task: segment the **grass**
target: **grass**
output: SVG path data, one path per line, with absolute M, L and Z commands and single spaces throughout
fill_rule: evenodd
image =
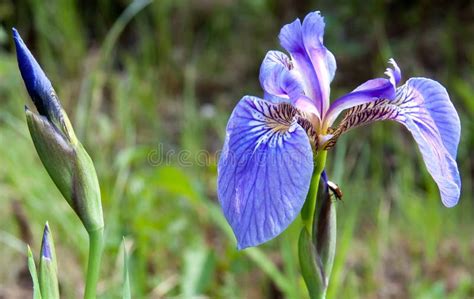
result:
M 26 268 L 26 244 L 39 249 L 43 224 L 47 219 L 55 233 L 60 272 L 61 292 L 65 298 L 78 298 L 83 287 L 83 272 L 87 251 L 87 235 L 51 181 L 34 151 L 23 114 L 23 104 L 31 105 L 17 68 L 9 31 L 13 25 L 21 32 L 51 79 L 80 138 L 95 162 L 101 185 L 106 227 L 106 246 L 99 289 L 101 298 L 117 298 L 122 292 L 122 237 L 125 236 L 129 256 L 130 286 L 133 298 L 189 298 L 203 296 L 214 298 L 304 298 L 306 294 L 295 254 L 299 223 L 294 224 L 280 237 L 258 248 L 237 252 L 235 240 L 216 202 L 216 152 L 221 148 L 227 119 L 235 103 L 245 94 L 262 94 L 258 85 L 258 67 L 267 50 L 278 48 L 277 35 L 282 25 L 315 9 L 322 10 L 328 24 L 325 41 L 338 60 L 338 72 L 332 87 L 333 99 L 365 80 L 381 75 L 388 57 L 395 57 L 407 78 L 416 75 L 431 77 L 445 84 L 460 115 L 463 129 L 458 161 L 463 181 L 461 204 L 450 210 L 441 205 L 436 186 L 425 169 L 414 142 L 406 131 L 396 124 L 386 123 L 355 130 L 342 138 L 328 157 L 328 174 L 345 192 L 344 202 L 338 203 L 338 245 L 329 298 L 474 298 L 474 239 L 473 201 L 474 89 L 472 29 L 474 17 L 460 4 L 444 7 L 426 7 L 423 2 L 406 5 L 374 1 L 368 7 L 357 2 L 321 1 L 316 7 L 307 2 L 293 5 L 291 1 L 153 1 L 98 1 L 96 5 L 68 0 L 61 0 L 45 5 L 39 0 L 3 2 L 0 35 L 0 204 L 0 265 L 8 265 L 8 271 L 0 269 L 0 296 L 11 297 L 31 289 L 30 282 L 21 275 Z M 19 202 L 25 217 L 20 216 L 12 202 Z M 160 163 L 153 159 L 167 153 L 170 158 Z

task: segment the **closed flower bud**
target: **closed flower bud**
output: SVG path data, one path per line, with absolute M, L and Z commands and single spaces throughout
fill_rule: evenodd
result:
M 342 192 L 340 189 L 334 190 L 329 186 L 334 186 L 338 188 L 337 185 L 329 181 L 325 171 L 323 171 L 320 180 L 320 186 L 316 203 L 317 222 L 314 223 L 313 233 L 314 235 L 313 243 L 319 255 L 323 272 L 324 272 L 324 281 L 326 288 L 328 284 L 332 269 L 335 255 L 337 222 L 336 211 L 336 205 L 334 200 L 340 199 L 339 194 L 342 198 Z
M 76 137 L 66 113 L 62 108 L 51 83 L 33 56 L 24 43 L 17 31 L 13 28 L 13 32 L 17 53 L 18 65 L 27 90 L 35 105 L 39 114 L 33 112 L 25 106 L 25 111 L 29 130 L 36 149 L 41 160 L 53 181 L 83 223 L 87 231 L 94 231 L 104 227 L 100 195 L 100 190 L 96 173 L 92 160 Z

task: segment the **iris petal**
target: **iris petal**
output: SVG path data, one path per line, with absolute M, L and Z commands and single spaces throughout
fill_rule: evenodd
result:
M 450 99 L 445 88 L 440 84 L 433 80 L 425 78 L 412 78 L 407 81 L 405 85 L 397 89 L 397 98 L 402 98 L 416 100 L 417 105 L 413 104 L 413 107 L 406 107 L 404 111 L 414 114 L 418 113 L 419 106 L 423 105 L 430 117 L 433 121 L 439 132 L 440 137 L 444 146 L 452 157 L 456 159 L 457 149 L 460 138 L 460 119 Z
M 271 239 L 278 235 L 296 218 L 302 207 L 309 188 L 313 167 L 312 152 L 310 143 L 305 131 L 295 120 L 296 109 L 288 104 L 276 105 L 254 97 L 247 96 L 240 101 L 232 113 L 227 128 L 227 134 L 222 155 L 218 167 L 218 197 L 224 213 L 236 236 L 239 249 L 258 245 Z
M 323 39 L 325 23 L 323 18 L 318 11 L 307 15 L 302 24 L 300 20 L 298 19 L 282 28 L 279 35 L 281 45 L 291 54 L 295 69 L 300 75 L 304 87 L 305 93 L 315 104 L 321 115 L 329 108 L 329 93 L 330 89 L 329 84 L 335 74 L 336 65 L 334 56 L 323 46 Z
M 326 149 L 334 145 L 335 141 L 342 133 L 352 128 L 380 120 L 395 120 L 401 123 L 411 132 L 417 143 L 424 160 L 426 167 L 438 186 L 443 204 L 448 207 L 456 205 L 459 199 L 461 184 L 458 168 L 455 160 L 460 137 L 460 122 L 456 111 L 444 87 L 436 81 L 424 78 L 411 78 L 402 86 L 397 89 L 395 100 L 381 99 L 350 108 L 331 138 L 325 146 Z
M 273 103 L 290 103 L 297 108 L 308 113 L 313 114 L 320 122 L 320 114 L 313 101 L 304 94 L 303 86 L 301 82 L 301 78 L 298 73 L 294 71 L 294 67 L 289 57 L 284 53 L 277 51 L 269 51 L 266 56 L 261 66 L 259 79 L 264 90 L 264 99 L 265 99 Z
M 260 73 L 259 77 L 262 87 L 267 94 L 285 99 L 295 99 L 304 94 L 303 88 L 296 73 L 291 71 L 293 67 L 291 60 L 286 54 L 278 51 L 269 51 L 263 61 L 260 69 Z M 274 97 L 270 97 L 269 99 L 274 99 Z
M 322 105 L 321 113 L 325 113 L 329 107 L 330 83 L 335 75 L 336 67 L 336 63 L 334 55 L 326 49 L 323 43 L 324 29 L 325 25 L 323 17 L 321 16 L 319 12 L 314 12 L 307 15 L 304 20 L 302 26 L 302 35 L 306 51 L 311 61 L 316 74 L 321 95 L 321 107 Z
M 401 76 L 401 72 L 396 63 L 392 58 L 389 61 L 393 68 L 387 68 L 386 74 L 389 78 L 379 78 L 370 80 L 364 83 L 348 94 L 341 97 L 334 101 L 328 111 L 324 118 L 325 123 L 329 126 L 331 126 L 342 111 L 360 105 L 382 99 L 393 99 L 395 95 L 396 85 L 400 80 Z
M 401 105 L 403 112 L 395 119 L 404 124 L 414 137 L 422 154 L 426 166 L 429 172 L 438 185 L 442 201 L 445 206 L 451 207 L 457 204 L 460 194 L 461 184 L 458 167 L 456 161 L 457 149 L 460 138 L 460 122 L 459 117 L 444 87 L 434 80 L 423 78 L 412 78 L 397 90 L 397 101 L 403 101 Z

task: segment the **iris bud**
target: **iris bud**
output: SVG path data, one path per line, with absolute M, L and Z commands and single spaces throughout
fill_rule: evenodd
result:
M 15 29 L 13 29 L 13 33 L 17 54 L 19 68 L 27 90 L 35 105 L 39 114 L 32 111 L 25 107 L 26 118 L 31 136 L 37 152 L 43 164 L 53 181 L 67 201 L 79 217 L 88 232 L 95 231 L 104 227 L 100 195 L 100 190 L 96 172 L 92 161 L 88 154 L 76 137 L 67 115 L 63 109 L 49 80 Z
M 327 175 L 325 171 L 323 171 L 320 180 L 320 186 L 318 194 L 316 210 L 317 215 L 315 215 L 317 220 L 313 228 L 313 243 L 319 255 L 324 276 L 324 283 L 327 288 L 332 270 L 335 254 L 336 240 L 337 236 L 336 205 L 329 191 Z
M 39 270 L 39 283 L 42 297 L 45 298 L 52 299 L 59 298 L 59 291 L 57 273 L 57 265 L 55 252 L 53 239 L 50 231 L 48 223 L 46 223 L 44 231 L 42 244 L 41 248 Z

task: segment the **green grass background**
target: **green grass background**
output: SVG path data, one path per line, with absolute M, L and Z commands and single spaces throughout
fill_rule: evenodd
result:
M 110 0 L 84 1 L 2 0 L 0 7 L 0 298 L 29 298 L 31 285 L 26 271 L 26 242 L 39 252 L 43 224 L 49 220 L 57 248 L 61 291 L 64 298 L 79 298 L 83 287 L 83 270 L 87 256 L 87 236 L 80 223 L 47 175 L 35 151 L 26 126 L 23 105 L 32 106 L 17 68 L 10 28 L 16 27 L 49 76 L 76 130 L 95 163 L 100 182 L 106 225 L 106 243 L 99 289 L 100 298 L 119 298 L 122 286 L 122 235 L 130 254 L 130 279 L 133 298 L 307 298 L 296 255 L 299 220 L 280 236 L 260 247 L 238 252 L 234 238 L 220 211 L 216 197 L 216 152 L 221 149 L 227 120 L 234 106 L 244 94 L 261 95 L 257 71 L 267 50 L 280 49 L 277 36 L 281 26 L 314 10 L 321 10 L 327 22 L 325 44 L 336 56 L 338 68 L 332 87 L 332 98 L 342 95 L 368 79 L 382 76 L 388 59 L 395 57 L 405 77 L 426 76 L 439 81 L 446 86 L 461 118 L 462 132 L 458 161 L 463 183 L 460 203 L 450 210 L 442 206 L 436 185 L 427 172 L 416 146 L 408 132 L 397 124 L 388 122 L 357 129 L 343 136 L 328 156 L 328 174 L 345 192 L 344 202 L 338 202 L 338 238 L 336 258 L 328 298 L 474 298 L 474 204 L 473 200 L 474 146 L 474 1 L 384 1 L 198 0 L 114 1 Z

